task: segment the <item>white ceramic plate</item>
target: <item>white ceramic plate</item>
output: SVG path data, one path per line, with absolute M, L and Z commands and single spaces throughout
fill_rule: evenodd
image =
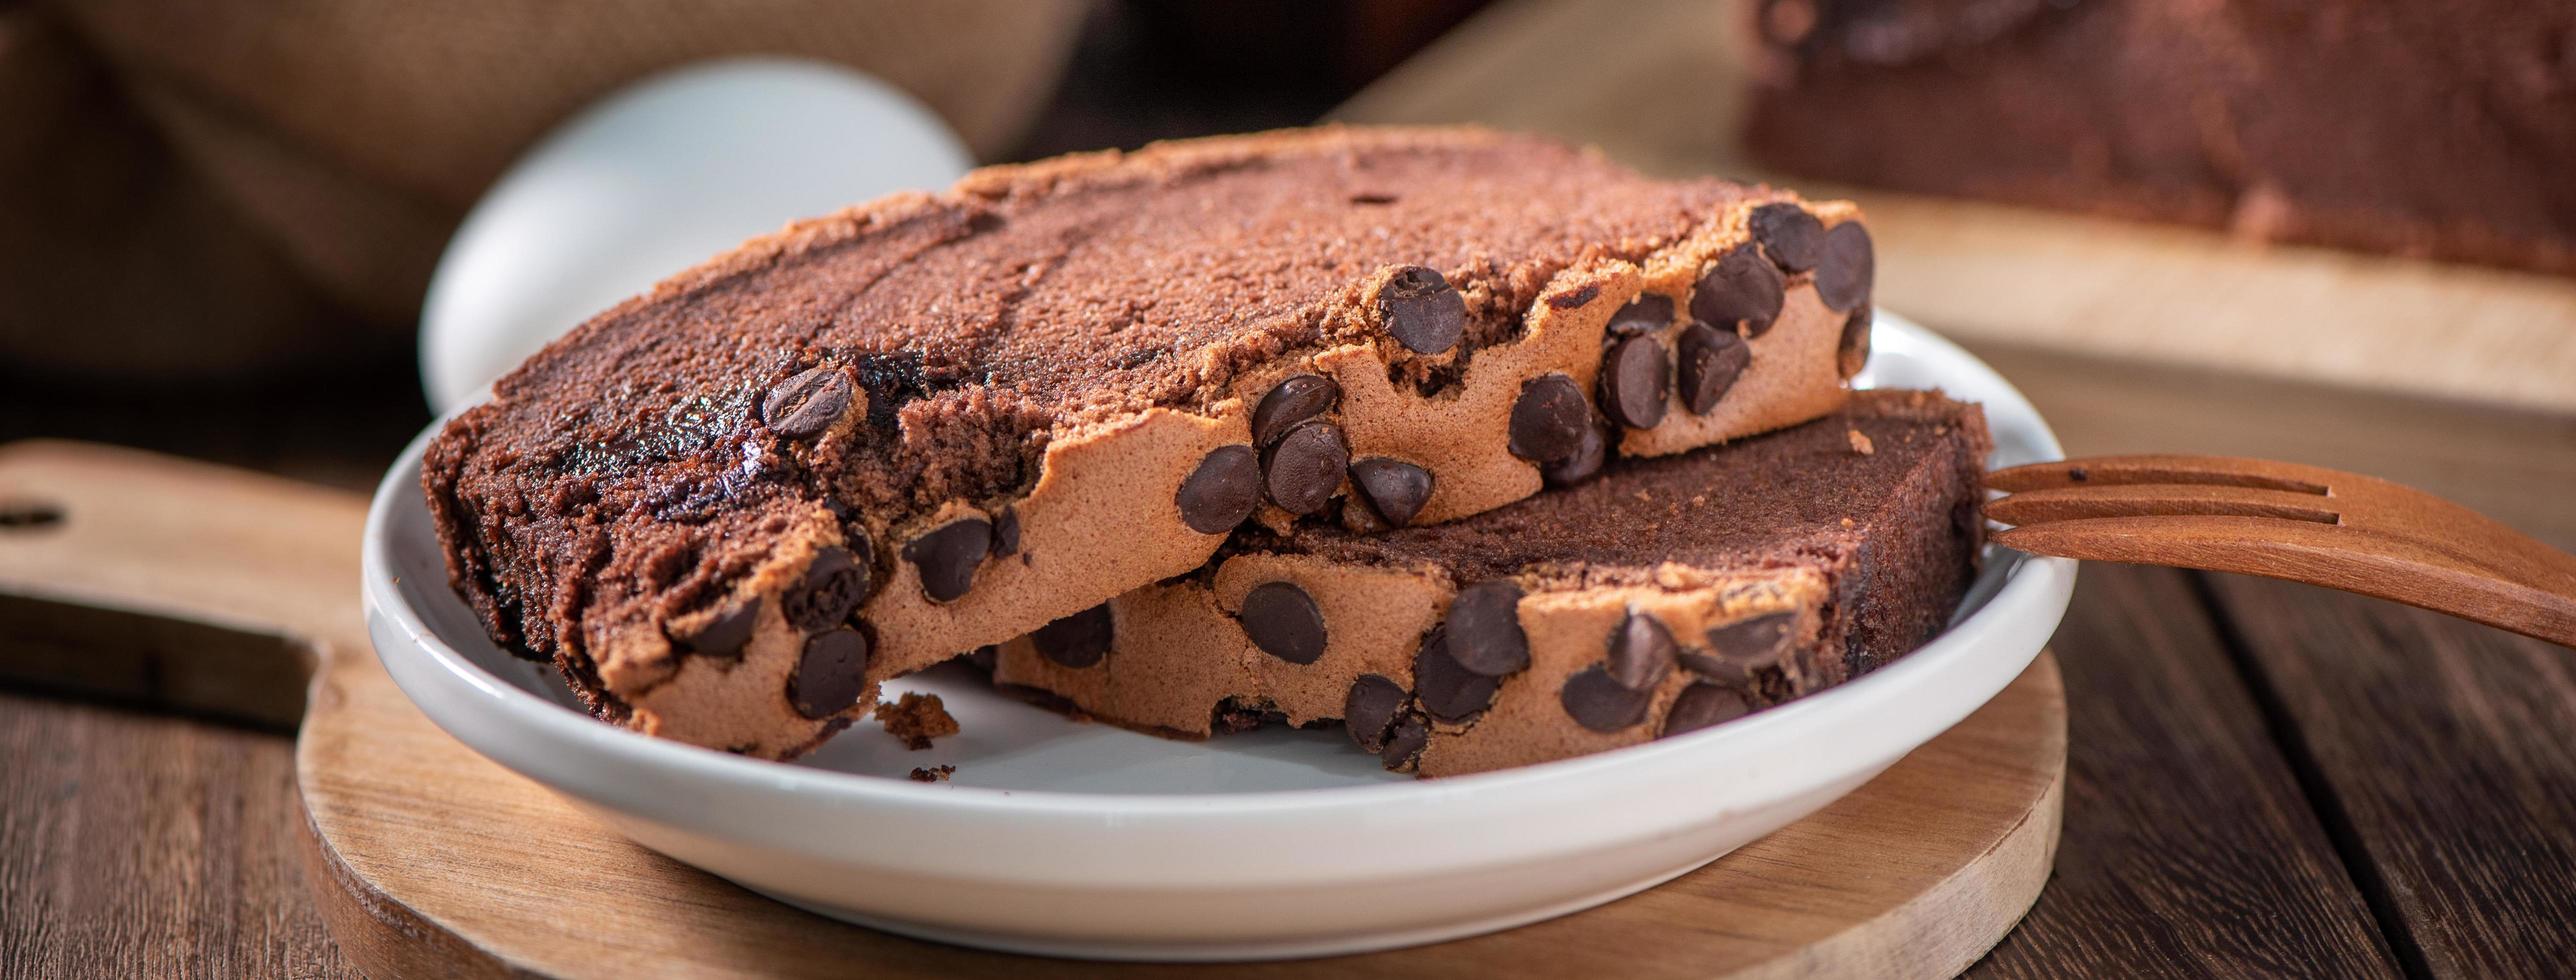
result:
M 1699 733 L 1603 754 L 1502 772 L 1427 781 L 1388 775 L 1337 731 L 1270 730 L 1189 744 L 1066 720 L 939 669 L 889 686 L 940 693 L 965 731 L 915 754 L 865 723 L 799 764 L 773 764 L 650 738 L 594 721 L 573 708 L 551 673 L 496 649 L 450 589 L 418 486 L 422 436 L 394 466 L 375 496 L 364 551 L 364 594 L 372 640 L 393 678 L 434 722 L 487 757 L 556 791 L 649 848 L 819 913 L 916 936 L 1005 950 L 1103 958 L 1190 960 L 1310 956 L 1424 943 L 1510 927 L 1605 902 L 1682 874 L 1801 817 L 1855 788 L 1982 705 L 2029 665 L 2059 622 L 2073 586 L 2074 563 L 1996 551 L 1950 630 L 1901 661 L 1838 688 Z M 1997 442 L 1997 466 L 2059 457 L 2059 444 L 2022 395 L 1984 364 L 1922 328 L 1881 312 L 1865 385 L 1938 388 L 1985 405 Z M 909 769 L 939 762 L 959 767 L 948 784 L 911 783 Z

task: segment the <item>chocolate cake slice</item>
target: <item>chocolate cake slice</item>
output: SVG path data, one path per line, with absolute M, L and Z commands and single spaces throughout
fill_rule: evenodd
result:
M 456 417 L 428 448 L 423 482 L 459 588 L 498 640 L 555 663 L 597 713 L 646 732 L 762 756 L 789 757 L 849 722 L 879 681 L 1008 638 L 1203 563 L 1236 526 L 1415 526 L 1474 514 L 1591 473 L 1607 456 L 1665 454 L 1792 424 L 1835 409 L 1866 332 L 1872 252 L 1852 206 L 1715 180 L 1651 181 L 1574 147 L 1480 131 L 1329 129 L 1188 142 L 977 171 L 947 193 L 896 196 L 752 242 L 587 322 L 497 383 L 493 399 Z
M 1762 163 L 1788 173 L 1877 186 L 2230 229 L 2243 236 L 2576 274 L 2576 3 L 2517 0 L 2301 0 L 2297 2 L 2114 0 L 1767 0 L 1747 6 L 1761 45 L 1745 143 Z
M 1441 776 L 1554 760 L 1696 730 L 1833 685 L 1914 649 L 1944 626 L 1973 575 L 1982 538 L 1982 472 L 1990 445 L 1980 409 L 1927 392 L 1862 392 L 1842 412 L 1792 429 L 1684 455 L 1616 463 L 1598 479 L 1446 525 L 1367 536 L 1316 526 L 1277 536 L 1248 530 L 1199 573 L 1138 589 L 1000 647 L 995 680 L 1052 694 L 1096 717 L 1159 733 L 1194 738 L 1268 717 L 1296 725 L 1343 718 L 1354 742 L 1391 768 Z

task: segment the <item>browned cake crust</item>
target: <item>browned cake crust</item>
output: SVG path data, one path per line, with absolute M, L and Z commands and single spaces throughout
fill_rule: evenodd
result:
M 996 681 L 1053 694 L 1090 715 L 1151 731 L 1194 738 L 1268 717 L 1297 725 L 1344 718 L 1355 741 L 1390 767 L 1439 776 L 1550 761 L 1698 729 L 1838 683 L 1916 648 L 1944 625 L 1972 577 L 1982 539 L 1982 472 L 1990 444 L 1980 409 L 1925 392 L 1863 392 L 1838 414 L 1783 431 L 1680 456 L 1619 462 L 1593 483 L 1549 492 L 1455 523 L 1369 537 L 1311 527 L 1284 536 L 1245 532 L 1201 573 L 1142 588 L 999 648 Z
M 1594 470 L 1605 455 L 1668 453 L 1790 424 L 1833 410 L 1865 335 L 1871 252 L 1852 206 L 1716 181 L 1649 181 L 1584 150 L 1474 130 L 1325 130 L 1188 142 L 978 171 L 944 194 L 897 196 L 757 240 L 591 320 L 499 382 L 492 400 L 457 417 L 429 447 L 423 481 L 459 587 L 499 640 L 555 662 L 600 715 L 667 737 L 776 758 L 804 750 L 864 709 L 876 682 L 1018 634 L 1203 562 L 1246 517 L 1266 526 L 1423 524 L 1480 512 Z M 1612 428 L 1590 406 L 1612 392 Z
M 2257 238 L 2576 273 L 2576 3 L 2511 0 L 2316 0 L 2179 3 L 2143 0 L 1764 0 L 1754 14 L 1766 51 L 1746 142 L 1763 163 L 1802 176 L 2233 229 Z

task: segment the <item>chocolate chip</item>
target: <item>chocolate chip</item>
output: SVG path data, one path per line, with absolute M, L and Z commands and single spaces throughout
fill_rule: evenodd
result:
M 1717 658 L 1747 668 L 1764 667 L 1776 663 L 1790 638 L 1798 620 L 1795 612 L 1776 612 L 1709 629 L 1705 635 L 1711 650 Z
M 1425 639 L 1416 656 L 1414 666 L 1414 681 L 1419 703 L 1436 718 L 1451 722 L 1466 722 L 1480 715 L 1489 705 L 1500 683 L 1499 679 L 1470 671 L 1453 656 L 1444 629 L 1435 628 Z
M 1387 733 L 1410 695 L 1393 680 L 1376 674 L 1363 674 L 1354 681 L 1346 696 L 1343 714 L 1347 732 L 1358 746 L 1372 753 L 1380 751 L 1385 746 Z
M 1339 384 L 1328 378 L 1310 373 L 1287 377 L 1265 395 L 1256 407 L 1250 423 L 1255 445 L 1266 449 L 1293 428 L 1332 409 L 1340 397 Z
M 1839 341 L 1837 359 L 1838 372 L 1845 379 L 1855 375 L 1866 365 L 1871 349 L 1873 318 L 1873 308 L 1865 302 L 1847 317 Z
M 1402 771 L 1418 765 L 1420 754 L 1427 745 L 1429 734 L 1428 726 L 1418 717 L 1408 715 L 1395 724 L 1387 735 L 1380 757 L 1382 765 L 1389 770 Z
M 1677 642 L 1667 628 L 1653 616 L 1631 610 L 1609 639 L 1606 667 L 1612 679 L 1633 690 L 1648 690 L 1660 683 L 1673 668 L 1678 650 Z
M 1686 407 L 1694 414 L 1705 415 L 1721 400 L 1749 365 L 1751 357 L 1749 345 L 1732 331 L 1720 331 L 1704 323 L 1695 322 L 1682 331 L 1678 339 L 1680 392 Z
M 800 582 L 786 590 L 780 597 L 781 610 L 790 624 L 800 631 L 811 632 L 840 624 L 866 596 L 870 585 L 871 571 L 856 563 L 852 552 L 842 547 L 830 546 L 818 551 Z
M 906 546 L 902 555 L 919 567 L 924 592 L 933 602 L 948 602 L 964 596 L 971 588 L 973 574 L 990 554 L 993 538 L 993 526 L 983 518 L 970 518 L 957 520 L 924 534 Z
M 1587 305 L 1599 295 L 1600 287 L 1594 283 L 1569 292 L 1548 297 L 1547 302 L 1551 307 L 1562 310 L 1578 309 Z
M 1745 244 L 1723 255 L 1700 279 L 1689 304 L 1692 317 L 1723 330 L 1741 324 L 1746 337 L 1759 337 L 1768 331 L 1782 309 L 1785 281 L 1778 268 L 1760 256 L 1754 246 Z
M 857 704 L 870 654 L 870 643 L 864 634 L 849 628 L 836 628 L 806 638 L 796 673 L 790 679 L 788 694 L 791 703 L 802 716 L 811 719 L 827 718 Z
M 690 654 L 724 658 L 739 658 L 753 632 L 759 608 L 757 600 L 744 600 L 715 612 L 704 619 L 694 630 L 670 636 L 674 643 Z
M 1265 486 L 1270 499 L 1286 511 L 1301 516 L 1320 511 L 1340 487 L 1349 464 L 1349 449 L 1338 427 L 1318 420 L 1295 427 L 1269 450 L 1265 463 Z
M 1677 660 L 1682 667 L 1698 676 L 1729 685 L 1741 687 L 1751 683 L 1753 675 L 1746 666 L 1721 659 L 1709 654 L 1698 652 L 1683 652 L 1678 655 Z
M 1421 511 L 1434 489 L 1434 478 L 1426 468 L 1404 461 L 1385 457 L 1371 457 L 1355 461 L 1350 468 L 1352 481 L 1380 517 L 1393 527 L 1405 527 Z
M 1596 414 L 1591 425 L 1587 426 L 1574 453 L 1563 459 L 1541 465 L 1541 474 L 1546 485 L 1554 487 L 1570 486 L 1587 481 L 1599 473 L 1609 456 L 1610 436 L 1608 420 Z
M 1379 293 L 1377 300 L 1387 331 L 1408 349 L 1422 354 L 1438 354 L 1456 347 L 1464 331 L 1465 298 L 1436 271 L 1422 266 L 1408 266 L 1395 273 Z
M 1828 307 L 1838 311 L 1850 310 L 1865 301 L 1871 292 L 1874 275 L 1874 249 L 1869 235 L 1860 223 L 1847 221 L 1827 231 L 1823 239 L 1823 256 L 1816 272 L 1815 282 L 1819 297 Z
M 1244 631 L 1256 647 L 1286 662 L 1303 665 L 1314 663 L 1324 652 L 1327 639 L 1325 623 L 1318 607 L 1311 597 L 1294 583 L 1273 580 L 1254 587 L 1245 595 L 1238 617 Z
M 1511 581 L 1497 580 L 1475 584 L 1462 589 L 1453 600 L 1444 621 L 1450 655 L 1463 667 L 1487 677 L 1500 677 L 1521 670 L 1529 664 L 1528 640 L 1517 618 L 1517 605 L 1524 592 Z
M 1183 483 L 1176 494 L 1176 502 L 1186 527 L 1203 534 L 1224 534 L 1248 517 L 1258 504 L 1261 487 L 1260 461 L 1250 446 L 1230 445 L 1213 450 Z
M 1802 272 L 1815 268 L 1821 256 L 1824 231 L 1821 221 L 1797 205 L 1783 202 L 1763 205 L 1754 209 L 1749 216 L 1749 228 L 1754 239 L 1775 264 L 1789 272 Z
M 1109 605 L 1103 604 L 1053 621 L 1031 632 L 1030 639 L 1035 651 L 1050 661 L 1069 668 L 1086 668 L 1099 663 L 1110 649 L 1114 635 L 1114 621 Z
M 1584 727 L 1599 732 L 1616 732 L 1633 726 L 1643 721 L 1652 698 L 1651 690 L 1633 690 L 1619 683 L 1604 666 L 1594 665 L 1570 677 L 1560 691 L 1560 701 L 1567 714 Z
M 1617 342 L 1605 357 L 1600 376 L 1602 409 L 1611 419 L 1631 428 L 1651 428 L 1662 420 L 1666 412 L 1671 382 L 1671 369 L 1662 344 L 1652 337 L 1640 336 Z
M 1655 293 L 1646 293 L 1638 296 L 1612 315 L 1605 328 L 1614 336 L 1632 336 L 1660 330 L 1672 322 L 1675 306 L 1673 300 L 1667 296 Z
M 854 384 L 848 375 L 833 367 L 815 367 L 796 374 L 770 388 L 761 404 L 761 419 L 773 430 L 786 437 L 800 439 L 811 437 L 824 432 L 848 410 L 853 399 Z
M 1510 413 L 1507 449 L 1517 457 L 1540 464 L 1567 458 L 1579 449 L 1585 427 L 1591 423 L 1592 410 L 1576 383 L 1566 375 L 1553 373 L 1525 382 Z
M 1730 687 L 1702 682 L 1685 687 L 1667 711 L 1660 737 L 1669 737 L 1705 728 L 1738 718 L 1750 712 L 1751 706 L 1743 693 Z
M 1016 554 L 1020 547 L 1021 525 L 1014 506 L 1005 505 L 995 512 L 993 523 L 993 537 L 991 554 L 996 557 L 1006 557 Z

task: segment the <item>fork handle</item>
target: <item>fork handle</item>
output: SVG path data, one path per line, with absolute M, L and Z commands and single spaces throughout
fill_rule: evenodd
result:
M 2340 537 L 2328 537 L 2329 526 L 2277 522 L 2248 531 L 2261 518 L 2208 518 L 2180 528 L 2171 518 L 2129 517 L 2032 524 L 1996 532 L 1995 543 L 2030 553 L 2078 559 L 2238 573 L 2317 585 L 2441 612 L 2576 649 L 2576 595 L 2462 569 L 2459 557 L 2401 540 L 2343 529 Z

